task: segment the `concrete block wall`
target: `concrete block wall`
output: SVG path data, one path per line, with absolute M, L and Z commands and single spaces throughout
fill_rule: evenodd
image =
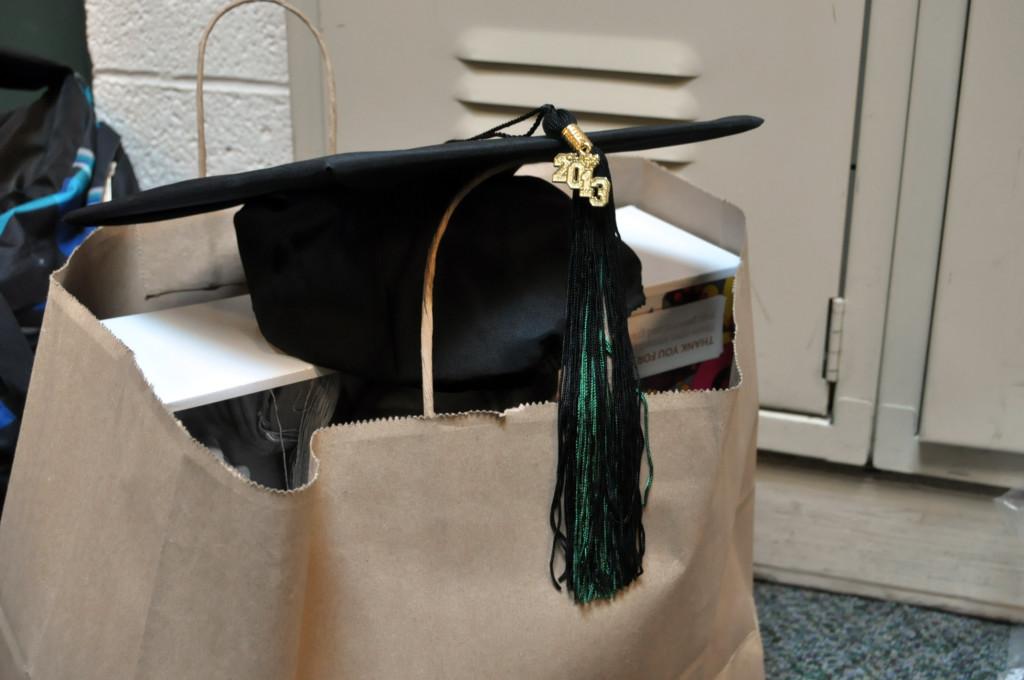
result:
M 119 132 L 144 189 L 197 176 L 194 90 L 198 41 L 207 22 L 227 0 L 86 0 L 88 44 L 94 67 L 94 91 L 99 115 Z M 293 155 L 284 10 L 267 2 L 239 7 L 221 19 L 212 34 L 207 47 L 205 99 L 209 174 L 218 174 L 248 170 L 291 161 Z

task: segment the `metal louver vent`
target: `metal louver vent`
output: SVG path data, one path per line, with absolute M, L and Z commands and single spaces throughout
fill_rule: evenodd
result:
M 470 136 L 503 122 L 524 109 L 548 101 L 573 110 L 586 130 L 600 130 L 632 125 L 697 119 L 700 106 L 686 84 L 701 73 L 702 62 L 691 46 L 675 41 L 508 29 L 474 28 L 462 34 L 455 53 L 466 69 L 457 81 L 455 97 L 467 109 L 455 132 L 460 137 Z M 686 146 L 653 150 L 636 154 L 664 162 L 683 163 L 694 161 L 694 148 Z M 591 47 L 599 43 L 603 48 L 596 54 Z

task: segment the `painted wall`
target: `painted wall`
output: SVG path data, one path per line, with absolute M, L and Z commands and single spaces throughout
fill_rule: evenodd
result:
M 68 65 L 89 81 L 91 66 L 85 42 L 85 16 L 83 0 L 32 0 L 28 2 L 7 1 L 0 4 L 0 46 Z M 0 112 L 26 105 L 37 99 L 41 93 L 9 90 L 0 90 Z
M 98 112 L 120 133 L 144 189 L 196 176 L 196 143 L 194 85 L 198 44 L 203 27 L 226 0 L 86 0 L 87 38 L 93 64 L 93 82 Z M 276 5 L 260 4 L 241 6 L 221 19 L 210 38 L 207 51 L 205 100 L 210 174 L 237 172 L 291 161 L 293 156 L 284 11 Z

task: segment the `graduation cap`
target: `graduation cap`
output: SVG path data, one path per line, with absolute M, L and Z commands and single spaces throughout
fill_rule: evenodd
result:
M 238 174 L 185 181 L 74 211 L 67 220 L 76 224 L 120 225 L 169 219 L 241 205 L 234 218 L 239 249 L 259 328 L 271 343 L 302 359 L 370 380 L 406 387 L 420 382 L 420 325 L 425 265 L 434 268 L 433 381 L 442 392 L 503 386 L 519 397 L 525 384 L 558 391 L 558 473 L 551 511 L 553 551 L 564 553 L 565 573 L 551 576 L 557 588 L 564 581 L 579 603 L 611 597 L 641 574 L 644 548 L 640 475 L 645 442 L 641 415 L 643 404 L 627 327 L 628 312 L 643 302 L 639 261 L 619 237 L 615 223 L 614 187 L 605 154 L 698 142 L 744 132 L 762 124 L 751 116 L 583 133 L 572 115 L 548 104 L 471 139 L 406 150 L 346 153 Z M 571 188 L 571 198 L 545 180 L 513 174 L 522 164 L 553 162 L 553 180 Z M 534 119 L 526 135 L 510 135 L 506 128 Z M 440 222 L 446 235 L 443 249 L 434 241 Z

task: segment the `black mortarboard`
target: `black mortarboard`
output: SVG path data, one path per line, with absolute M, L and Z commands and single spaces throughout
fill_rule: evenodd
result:
M 347 187 L 361 189 L 413 179 L 429 184 L 437 174 L 449 175 L 449 197 L 455 193 L 459 179 L 485 168 L 513 163 L 524 164 L 547 161 L 566 149 L 565 143 L 558 138 L 524 136 L 468 140 L 402 150 L 343 153 L 249 172 L 189 180 L 153 189 L 111 202 L 89 206 L 71 213 L 68 220 L 79 225 L 127 225 L 201 213 L 242 204 L 259 197 L 291 191 Z M 705 141 L 730 136 L 757 128 L 764 121 L 755 116 L 731 116 L 709 121 L 642 126 L 590 133 L 593 144 L 605 153 L 630 152 Z M 399 199 L 404 190 L 395 190 L 395 200 Z
M 642 400 L 626 324 L 629 311 L 643 301 L 638 259 L 619 239 L 614 217 L 613 187 L 604 154 L 699 142 L 747 131 L 761 124 L 759 117 L 739 116 L 703 122 L 645 126 L 594 133 L 589 139 L 566 112 L 547 105 L 472 139 L 407 150 L 340 154 L 246 173 L 186 181 L 76 211 L 67 217 L 72 223 L 118 225 L 160 220 L 242 205 L 234 220 L 239 248 L 259 327 L 271 344 L 311 362 L 398 387 L 417 384 L 421 374 L 419 346 L 423 274 L 434 233 L 456 196 L 483 173 L 496 173 L 470 192 L 451 216 L 444 247 L 438 252 L 435 285 L 434 382 L 443 390 L 506 388 L 521 397 L 524 386 L 558 381 L 559 421 L 558 476 L 551 514 L 555 550 L 564 551 L 566 570 L 562 576 L 579 602 L 609 597 L 640 575 L 643 552 L 642 501 L 638 483 L 645 440 L 640 414 Z M 512 175 L 521 164 L 555 160 L 555 178 L 573 188 L 571 199 L 543 179 Z M 537 116 L 527 136 L 508 136 L 501 129 Z M 546 137 L 529 137 L 542 123 Z
M 389 383 L 414 384 L 419 381 L 419 310 L 423 265 L 432 234 L 447 204 L 462 185 L 488 167 L 509 166 L 509 174 L 496 177 L 469 195 L 455 216 L 438 258 L 435 380 L 442 387 L 528 372 L 552 346 L 560 348 L 569 239 L 570 201 L 546 182 L 534 178 L 510 176 L 516 165 L 549 160 L 565 149 L 564 142 L 548 137 L 511 137 L 456 142 L 407 150 L 340 154 L 244 173 L 184 181 L 75 211 L 67 217 L 74 224 L 124 225 L 179 217 L 244 204 L 234 221 L 259 328 L 273 345 L 313 363 Z M 737 116 L 712 121 L 629 128 L 592 134 L 593 144 L 605 152 L 632 151 L 707 140 L 743 132 L 761 124 L 757 117 Z M 636 258 L 625 247 L 630 308 L 642 302 Z

